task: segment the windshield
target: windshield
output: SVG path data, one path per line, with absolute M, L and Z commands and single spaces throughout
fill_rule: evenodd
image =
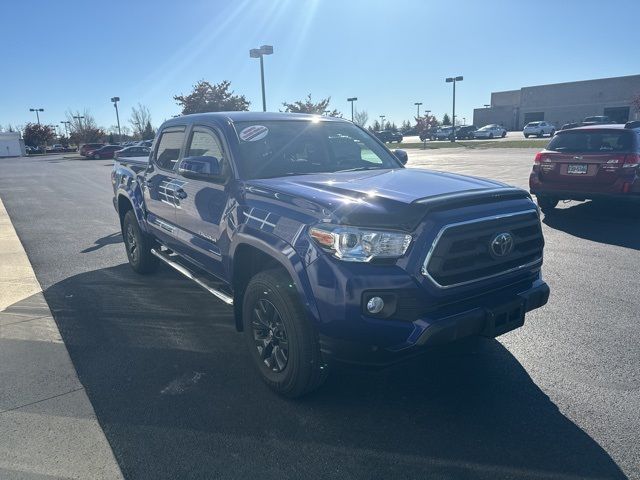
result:
M 622 130 L 618 131 L 606 130 L 575 130 L 556 134 L 548 145 L 547 149 L 560 152 L 564 151 L 571 152 L 627 152 L 632 150 L 633 135 L 632 132 Z
M 538 122 L 532 122 L 525 125 L 528 127 L 532 127 L 540 125 L 540 123 Z
M 283 121 L 239 122 L 234 123 L 239 143 L 239 153 L 237 161 L 242 177 L 248 179 L 263 178 L 351 170 L 386 169 L 403 167 L 398 160 L 365 132 L 351 123 L 338 122 L 287 120 Z

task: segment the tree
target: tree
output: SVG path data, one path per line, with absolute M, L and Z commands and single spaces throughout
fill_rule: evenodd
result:
M 343 115 L 337 110 L 328 111 L 328 106 L 332 97 L 328 97 L 316 103 L 312 101 L 311 93 L 307 96 L 304 100 L 299 100 L 292 103 L 283 102 L 283 106 L 285 107 L 285 112 L 296 113 L 305 113 L 323 115 L 326 111 L 328 116 L 339 117 Z
M 451 125 L 451 120 L 447 113 L 445 113 L 442 120 L 442 125 Z
M 395 122 L 389 123 L 391 122 L 387 122 L 387 125 L 386 130 L 389 130 L 395 133 L 396 132 L 398 131 L 398 128 Z
M 152 140 L 155 136 L 155 132 L 153 128 L 152 127 L 150 122 L 147 122 L 147 123 L 142 133 L 142 139 L 145 140 Z
M 137 107 L 132 107 L 131 117 L 130 117 L 129 121 L 132 127 L 135 137 L 142 139 L 146 126 L 151 120 L 149 109 L 144 105 L 139 102 Z
M 403 134 L 411 130 L 412 128 L 410 121 L 406 120 L 404 121 L 403 121 L 401 126 L 400 129 L 401 133 L 403 133 Z
M 373 124 L 371 128 L 372 131 L 379 131 L 382 129 L 380 124 L 378 120 L 376 119 Z
M 419 136 L 424 137 L 428 137 L 430 131 L 438 127 L 438 122 L 435 116 L 426 115 L 419 117 L 415 117 L 416 123 L 416 132 Z
M 354 113 L 354 123 L 355 123 L 361 127 L 365 127 L 369 117 L 367 112 L 363 110 L 361 111 L 355 110 Z
M 78 145 L 82 143 L 90 143 L 103 141 L 106 137 L 104 130 L 96 125 L 95 119 L 90 113 L 88 109 L 85 109 L 81 115 L 79 111 L 67 111 L 66 115 L 67 119 L 70 123 L 70 140 L 72 144 Z
M 23 138 L 26 145 L 37 147 L 45 145 L 54 138 L 55 134 L 54 130 L 49 126 L 36 123 L 27 123 L 23 132 Z
M 227 111 L 247 111 L 250 104 L 246 99 L 244 95 L 234 95 L 234 93 L 230 88 L 230 82 L 225 80 L 218 84 L 212 84 L 204 80 L 199 80 L 193 87 L 193 91 L 187 95 L 175 95 L 174 99 L 178 105 L 182 107 L 182 115 L 197 113 Z

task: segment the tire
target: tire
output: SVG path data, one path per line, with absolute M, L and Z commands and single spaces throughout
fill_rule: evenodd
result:
M 529 137 L 529 134 L 524 134 L 524 137 L 527 138 Z
M 550 138 L 554 137 L 555 133 L 555 130 L 551 130 L 550 134 Z
M 100 157 L 98 154 L 94 154 L 92 157 L 93 160 L 97 160 L 101 158 Z
M 558 199 L 545 195 L 536 195 L 538 205 L 542 211 L 546 215 L 547 215 L 553 212 L 559 201 Z
M 306 315 L 296 289 L 287 273 L 280 269 L 273 269 L 256 274 L 250 281 L 244 293 L 242 315 L 244 335 L 251 356 L 263 380 L 272 390 L 285 397 L 294 398 L 304 395 L 318 388 L 324 381 L 328 372 L 328 368 L 323 361 L 320 350 L 318 335 Z
M 494 137 L 493 133 L 490 133 L 488 138 L 491 139 L 495 138 Z
M 544 134 L 544 131 L 541 130 L 539 134 L 536 136 L 539 138 L 543 138 Z
M 507 133 L 506 131 L 502 131 L 504 132 L 502 133 L 501 138 L 505 138 Z
M 150 273 L 156 270 L 158 265 L 159 259 L 151 253 L 151 248 L 155 245 L 149 236 L 140 229 L 137 219 L 133 210 L 129 210 L 125 215 L 122 227 L 122 233 L 128 259 L 131 267 L 138 273 L 143 274 Z

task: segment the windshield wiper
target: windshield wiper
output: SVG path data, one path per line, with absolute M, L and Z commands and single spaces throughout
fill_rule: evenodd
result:
M 357 167 L 348 169 L 340 170 L 335 171 L 334 173 L 345 172 L 362 171 L 367 170 L 377 170 L 381 168 L 377 167 L 367 166 L 363 166 L 361 167 Z

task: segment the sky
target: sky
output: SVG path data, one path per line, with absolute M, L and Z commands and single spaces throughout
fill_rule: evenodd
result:
M 265 58 L 266 109 L 277 112 L 285 101 L 295 101 L 311 93 L 315 100 L 331 96 L 331 106 L 350 118 L 348 97 L 357 96 L 356 109 L 367 111 L 370 123 L 381 115 L 399 124 L 416 116 L 415 101 L 439 117 L 451 112 L 452 90 L 445 77 L 463 75 L 465 80 L 457 84 L 456 115 L 470 124 L 474 109 L 490 102 L 490 92 L 535 85 L 636 74 L 640 73 L 640 56 L 629 40 L 640 19 L 640 0 L 534 0 L 436 0 L 158 0 L 152 1 L 22 0 L 3 2 L 0 35 L 2 66 L 0 77 L 0 126 L 20 125 L 37 120 L 29 108 L 43 108 L 41 123 L 58 124 L 69 110 L 89 110 L 101 127 L 109 128 L 117 122 L 110 98 L 119 95 L 121 124 L 128 124 L 132 106 L 142 103 L 149 108 L 154 126 L 180 112 L 172 96 L 189 92 L 194 83 L 203 78 L 213 83 L 229 80 L 235 93 L 246 95 L 252 110 L 261 110 L 259 60 L 249 58 L 249 50 L 264 44 L 274 45 L 274 54 Z

